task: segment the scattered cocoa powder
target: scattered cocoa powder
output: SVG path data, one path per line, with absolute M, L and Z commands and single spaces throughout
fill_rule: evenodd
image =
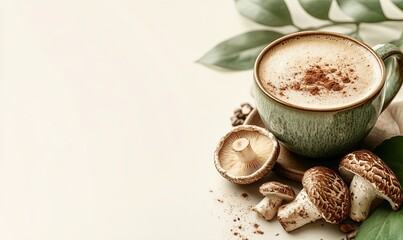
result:
M 338 70 L 335 68 L 327 69 L 327 70 L 318 65 L 308 68 L 305 72 L 305 74 L 302 79 L 302 83 L 306 85 L 315 85 L 312 87 L 306 88 L 305 91 L 307 91 L 312 95 L 316 95 L 320 93 L 322 87 L 326 88 L 324 89 L 335 91 L 339 91 L 343 89 L 343 85 L 342 87 L 338 82 L 334 80 L 330 80 L 329 76 L 327 75 L 335 72 Z
M 256 230 L 256 233 L 259 234 L 263 235 L 265 233 L 261 230 Z
M 220 193 L 220 191 L 209 189 L 209 191 L 212 195 L 217 203 L 217 205 L 222 206 L 223 210 L 221 214 L 225 214 L 225 217 L 217 215 L 217 218 L 225 221 L 231 225 L 227 231 L 225 239 L 244 240 L 250 240 L 253 236 L 257 237 L 263 235 L 264 233 L 260 228 L 259 230 L 260 225 L 258 223 L 260 220 L 259 216 L 255 214 L 252 210 L 254 208 L 254 204 L 253 200 L 248 193 L 244 192 L 238 193 Z M 210 213 L 216 215 L 219 211 L 215 211 Z
M 343 86 L 338 83 L 334 81 L 329 81 L 324 83 L 324 87 L 328 90 L 339 91 L 343 89 Z
M 310 94 L 315 95 L 317 95 L 318 94 L 320 90 L 319 87 L 315 86 L 315 87 L 308 88 L 307 90 L 308 90 Z
M 275 90 L 278 88 L 270 82 L 265 83 L 272 89 Z
M 344 76 L 342 79 L 342 82 L 345 83 L 350 83 L 351 81 L 349 77 L 348 76 Z
M 344 233 L 348 233 L 354 230 L 355 230 L 353 226 L 351 224 L 345 223 L 343 225 L 342 223 L 339 227 L 340 231 Z
M 346 84 L 353 83 L 352 79 L 357 80 L 359 77 L 354 75 L 355 70 L 348 63 L 342 67 L 349 73 L 347 73 L 342 70 L 335 67 L 328 63 L 321 64 L 321 65 L 318 64 L 320 63 L 311 65 L 305 70 L 292 73 L 294 77 L 293 79 L 289 79 L 283 81 L 282 85 L 276 87 L 270 82 L 266 83 L 271 91 L 276 92 L 280 96 L 285 96 L 286 91 L 290 89 L 297 91 L 301 91 L 306 92 L 312 95 L 318 95 L 325 91 L 331 91 L 338 92 L 343 90 Z M 302 69 L 302 65 L 298 68 Z M 341 93 L 345 94 L 345 90 Z
M 298 82 L 297 82 L 291 85 L 292 90 L 293 89 L 296 90 L 300 90 L 301 88 L 301 84 Z

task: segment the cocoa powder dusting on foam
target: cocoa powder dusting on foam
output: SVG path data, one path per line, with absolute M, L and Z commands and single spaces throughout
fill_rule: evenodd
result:
M 276 87 L 271 83 L 267 83 L 271 89 L 279 95 L 284 96 L 286 91 L 289 90 L 300 91 L 308 93 L 311 95 L 318 95 L 325 91 L 330 92 L 341 92 L 342 94 L 346 94 L 346 91 L 342 91 L 346 85 L 346 84 L 353 83 L 352 79 L 356 80 L 359 78 L 354 75 L 355 70 L 348 65 L 344 66 L 345 71 L 337 68 L 328 63 L 323 64 L 323 66 L 319 65 L 320 64 L 311 65 L 304 71 L 300 71 L 293 73 L 294 78 L 291 82 L 289 78 L 281 85 Z
M 301 84 L 311 86 L 307 88 L 302 88 L 302 90 L 308 91 L 310 94 L 315 95 L 320 94 L 320 92 L 324 89 L 326 89 L 332 91 L 339 91 L 343 89 L 343 86 L 338 83 L 335 79 L 330 79 L 329 74 L 331 74 L 337 71 L 337 69 L 335 68 L 325 69 L 318 65 L 316 65 L 311 67 L 306 70 L 304 75 L 302 78 Z

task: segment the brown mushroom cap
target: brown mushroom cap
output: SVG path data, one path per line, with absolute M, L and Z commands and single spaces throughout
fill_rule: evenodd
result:
M 305 172 L 302 180 L 302 184 L 306 191 L 310 201 L 314 204 L 324 220 L 330 223 L 336 224 L 344 220 L 348 216 L 350 209 L 350 196 L 348 187 L 341 177 L 332 170 L 325 167 L 318 166 L 309 169 Z
M 385 162 L 373 153 L 367 150 L 359 150 L 348 154 L 342 159 L 339 166 L 339 170 L 342 176 L 351 181 L 354 175 L 359 175 L 370 183 L 378 191 L 380 196 L 389 201 L 393 209 L 396 210 L 400 207 L 402 196 L 402 188 L 396 176 L 393 171 L 389 168 Z
M 248 184 L 257 181 L 271 171 L 279 155 L 279 143 L 273 134 L 264 128 L 250 125 L 241 125 L 234 128 L 221 139 L 214 153 L 214 163 L 216 168 L 221 175 L 231 182 L 239 184 Z M 247 163 L 240 161 L 236 152 L 233 147 L 234 142 L 240 139 L 247 139 L 253 151 L 256 155 L 256 158 L 252 161 Z
M 273 195 L 277 196 L 287 201 L 290 201 L 295 198 L 296 195 L 293 189 L 287 185 L 274 181 L 270 181 L 272 182 L 267 182 L 263 184 L 259 187 L 259 191 L 263 196 Z

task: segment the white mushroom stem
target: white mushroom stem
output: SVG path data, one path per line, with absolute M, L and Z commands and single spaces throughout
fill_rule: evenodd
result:
M 239 160 L 243 162 L 243 163 L 247 163 L 251 162 L 255 160 L 257 156 L 255 152 L 253 150 L 248 139 L 244 138 L 240 138 L 236 140 L 235 140 L 232 145 L 232 149 L 235 151 L 237 156 L 238 156 Z
M 291 203 L 289 203 L 280 207 L 277 214 L 277 218 L 285 230 L 285 231 L 289 232 L 294 230 L 302 226 L 315 221 L 322 218 L 318 211 L 310 200 L 304 188 Z
M 271 220 L 276 214 L 279 207 L 281 206 L 282 200 L 280 197 L 274 195 L 271 195 L 267 196 L 260 202 L 255 206 L 253 210 L 255 211 L 266 220 Z
M 376 190 L 371 183 L 360 176 L 355 174 L 350 185 L 351 201 L 351 205 L 350 218 L 355 221 L 360 222 L 366 219 L 369 213 L 370 207 L 372 202 L 377 196 Z

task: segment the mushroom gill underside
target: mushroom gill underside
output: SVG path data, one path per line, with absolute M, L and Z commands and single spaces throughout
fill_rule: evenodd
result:
M 227 139 L 227 144 L 223 145 L 219 155 L 220 160 L 222 168 L 226 170 L 228 174 L 235 176 L 245 176 L 250 175 L 259 170 L 267 161 L 271 156 L 273 152 L 273 144 L 271 139 L 261 134 L 257 134 L 253 132 L 233 132 Z M 237 153 L 233 148 L 234 142 L 238 140 L 244 138 L 248 140 L 251 148 L 256 153 L 256 157 L 250 161 L 244 161 L 240 159 Z

